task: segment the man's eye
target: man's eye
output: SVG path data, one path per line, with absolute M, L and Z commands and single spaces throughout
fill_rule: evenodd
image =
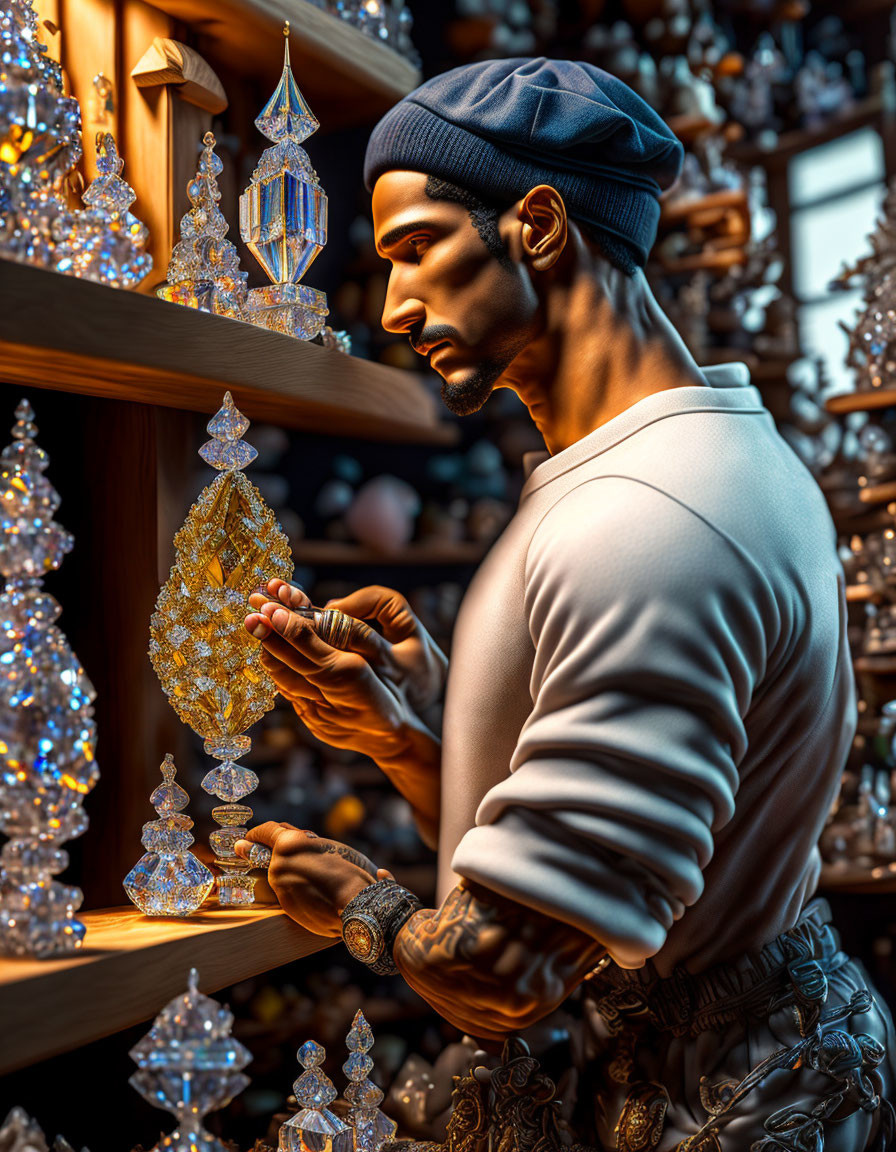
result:
M 428 238 L 422 235 L 409 238 L 409 243 L 413 250 L 419 255 L 425 250 L 428 242 Z

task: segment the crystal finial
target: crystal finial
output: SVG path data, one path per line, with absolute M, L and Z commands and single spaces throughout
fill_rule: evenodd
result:
M 171 754 L 167 754 L 161 766 L 164 783 L 153 791 L 150 801 L 160 817 L 143 825 L 142 844 L 147 851 L 125 878 L 124 886 L 129 898 L 144 914 L 154 916 L 188 916 L 199 908 L 215 884 L 213 875 L 189 849 L 194 839 L 190 831 L 194 822 L 182 813 L 188 802 L 188 795 L 174 780 L 176 769 Z
M 321 1045 L 309 1039 L 299 1049 L 296 1057 L 305 1070 L 294 1083 L 294 1090 L 300 1110 L 281 1126 L 279 1136 L 279 1152 L 343 1152 L 354 1152 L 354 1134 L 351 1128 L 330 1111 L 328 1105 L 336 1099 L 336 1089 L 321 1067 L 325 1058 L 325 1051 Z
M 174 247 L 168 269 L 166 283 L 156 289 L 157 296 L 168 301 L 240 319 L 245 300 L 247 273 L 240 269 L 238 254 L 234 245 L 226 239 L 228 223 L 217 205 L 221 197 L 216 178 L 223 169 L 222 162 L 214 152 L 215 136 L 208 131 L 203 138 L 203 149 L 196 174 L 186 188 L 192 207 L 180 221 L 180 241 Z
M 240 198 L 240 234 L 273 283 L 250 291 L 244 320 L 297 337 L 309 339 L 319 334 L 328 313 L 325 294 L 299 282 L 327 241 L 327 197 L 301 143 L 319 127 L 297 85 L 290 69 L 288 37 L 285 44 L 283 72 L 277 88 L 255 123 L 274 144 L 264 152 L 246 190 Z
M 152 1105 L 172 1112 L 178 1119 L 179 1129 L 162 1139 L 156 1148 L 172 1152 L 226 1152 L 226 1146 L 202 1128 L 202 1120 L 206 1113 L 225 1106 L 248 1085 L 250 1079 L 241 1072 L 251 1058 L 249 1051 L 230 1035 L 234 1017 L 227 1008 L 198 992 L 198 973 L 194 967 L 190 973 L 187 992 L 171 1000 L 157 1017 L 148 1033 L 129 1052 L 138 1068 L 128 1082 Z
M 252 904 L 254 883 L 247 861 L 233 852 L 236 841 L 244 837 L 252 809 L 237 803 L 258 785 L 257 775 L 235 761 L 251 748 L 251 740 L 242 733 L 274 705 L 275 688 L 260 663 L 261 647 L 243 628 L 249 594 L 273 577 L 290 578 L 293 566 L 288 541 L 258 492 L 239 469 L 256 454 L 241 438 L 250 425 L 228 395 L 207 427 L 213 439 L 204 445 L 199 454 L 222 473 L 202 492 L 175 537 L 176 557 L 168 580 L 161 590 L 151 622 L 150 656 L 161 684 L 179 717 L 205 739 L 205 752 L 221 762 L 208 772 L 201 786 L 226 803 L 214 809 L 214 817 L 221 826 L 209 839 L 222 872 L 217 881 L 218 900 L 224 904 Z
M 86 209 L 63 214 L 54 224 L 53 234 L 56 241 L 55 266 L 57 271 L 121 288 L 133 288 L 152 270 L 152 259 L 147 249 L 149 231 L 128 209 L 135 199 L 135 193 L 121 176 L 123 164 L 112 134 L 100 132 L 96 138 L 98 175 L 82 194 Z
M 58 567 L 73 538 L 53 519 L 60 500 L 44 474 L 49 460 L 32 438 L 36 431 L 31 405 L 24 400 L 17 409 L 12 443 L 0 453 L 0 570 L 6 582 L 0 601 L 0 830 L 10 838 L 0 853 L 0 953 L 44 957 L 70 952 L 81 945 L 85 929 L 73 915 L 81 903 L 81 891 L 52 879 L 69 864 L 60 844 L 81 834 L 88 825 L 82 802 L 99 777 L 94 755 L 93 688 L 56 622 L 60 605 L 40 586 L 45 573 Z
M 361 1010 L 357 1010 L 346 1041 L 350 1054 L 342 1068 L 350 1082 L 344 1095 L 351 1106 L 351 1121 L 355 1131 L 355 1152 L 379 1152 L 383 1145 L 395 1135 L 397 1125 L 378 1108 L 383 1098 L 383 1093 L 368 1077 L 375 1063 L 367 1053 L 374 1043 L 372 1031 Z

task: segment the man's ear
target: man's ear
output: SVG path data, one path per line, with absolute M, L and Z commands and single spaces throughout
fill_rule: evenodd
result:
M 535 270 L 544 271 L 552 267 L 559 258 L 567 243 L 567 214 L 562 196 L 551 185 L 539 185 L 530 190 L 518 205 L 518 217 L 523 223 L 522 234 L 523 252 Z

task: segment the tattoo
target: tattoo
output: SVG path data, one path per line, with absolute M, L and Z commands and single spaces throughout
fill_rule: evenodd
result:
M 397 937 L 394 955 L 399 970 L 411 986 L 453 1024 L 477 1037 L 493 1040 L 534 1023 L 563 1001 L 606 952 L 602 945 L 582 931 L 468 882 L 452 890 L 439 910 L 420 910 L 408 921 Z
M 346 845 L 336 842 L 313 837 L 317 841 L 314 845 L 314 849 L 319 852 L 337 854 L 367 872 L 375 879 L 377 868 L 370 859 L 358 851 Z

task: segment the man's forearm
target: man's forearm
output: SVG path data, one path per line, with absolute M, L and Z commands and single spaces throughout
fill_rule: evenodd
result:
M 480 1039 L 498 1040 L 539 1020 L 562 1002 L 606 952 L 601 944 L 579 930 L 466 882 L 451 892 L 439 910 L 419 910 L 400 930 L 394 949 L 395 962 L 408 984 L 452 1024 Z
M 419 720 L 416 724 L 405 725 L 394 749 L 375 758 L 377 764 L 411 806 L 420 835 L 428 847 L 435 849 L 438 843 L 440 799 L 441 741 Z

